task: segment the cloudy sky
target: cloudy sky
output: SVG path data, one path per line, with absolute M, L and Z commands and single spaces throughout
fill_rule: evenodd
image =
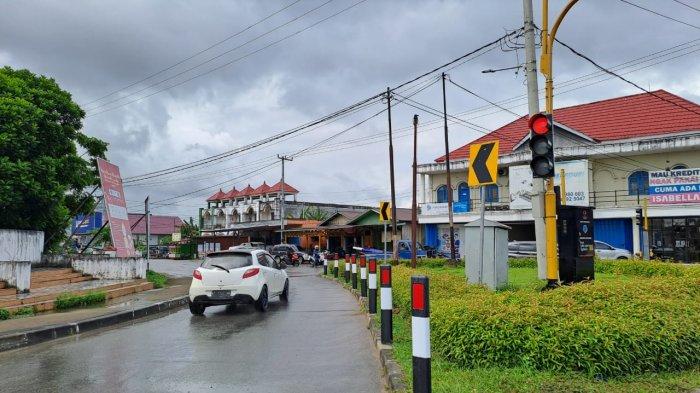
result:
M 120 167 L 125 178 L 187 163 L 243 146 L 306 123 L 409 80 L 522 26 L 522 0 L 420 1 L 336 0 L 238 1 L 4 1 L 0 15 L 0 63 L 55 78 L 87 112 L 83 132 L 109 142 L 108 158 Z M 381 111 L 384 105 L 379 101 L 338 120 L 219 161 L 130 184 L 125 190 L 131 211 L 140 211 L 146 194 L 157 204 L 154 213 L 195 216 L 207 197 L 219 189 L 278 182 L 281 168 L 273 157 L 305 151 L 286 165 L 287 181 L 300 190 L 299 200 L 374 204 L 389 195 L 387 124 L 385 112 L 333 138 L 328 138 Z M 606 67 L 612 68 L 646 88 L 663 89 L 700 103 L 700 10 L 700 0 L 632 0 L 628 1 L 677 20 L 673 21 L 617 0 L 585 0 L 576 5 L 561 27 L 557 37 Z M 513 43 L 494 46 L 447 72 L 451 79 L 490 100 L 499 101 L 518 114 L 526 113 L 524 72 L 513 70 L 484 74 L 481 70 L 514 67 L 523 63 L 522 38 Z M 435 116 L 400 103 L 392 110 L 395 138 L 398 204 L 410 203 L 412 149 L 410 127 L 414 112 L 420 115 L 419 162 L 428 162 L 445 152 L 442 130 Z M 558 87 L 555 105 L 560 107 L 639 92 L 635 88 L 597 72 L 593 66 L 557 46 L 554 68 Z M 448 111 L 478 125 L 467 127 L 462 123 L 450 124 L 450 148 L 458 147 L 516 118 L 448 84 L 447 91 Z M 427 88 L 411 98 L 433 108 L 441 108 L 441 85 L 425 78 Z M 550 9 L 559 10 L 566 1 L 550 0 Z M 540 23 L 539 1 L 535 0 L 535 20 Z

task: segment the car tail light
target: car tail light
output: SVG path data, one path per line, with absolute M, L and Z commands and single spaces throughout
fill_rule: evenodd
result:
M 254 276 L 258 274 L 260 269 L 258 268 L 251 268 L 247 270 L 246 270 L 242 277 L 243 279 L 248 278 Z
M 297 260 L 299 257 L 297 254 L 292 254 L 292 260 Z
M 199 270 L 195 269 L 193 272 L 193 278 L 198 280 L 202 280 L 202 276 Z

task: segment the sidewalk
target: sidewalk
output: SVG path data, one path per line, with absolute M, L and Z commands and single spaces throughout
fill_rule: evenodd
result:
M 187 295 L 191 278 L 187 277 L 169 278 L 166 288 L 155 289 L 124 296 L 108 301 L 106 306 L 100 307 L 81 308 L 62 312 L 47 312 L 27 317 L 0 321 L 0 351 L 33 344 L 48 339 L 59 338 L 56 336 L 74 334 L 80 332 L 82 324 L 98 327 L 133 319 L 186 304 L 184 299 Z M 38 341 L 33 341 L 32 335 L 37 336 Z

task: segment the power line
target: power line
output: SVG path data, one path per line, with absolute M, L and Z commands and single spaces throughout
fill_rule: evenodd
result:
M 166 87 L 149 94 L 110 108 L 91 114 L 85 117 L 90 117 L 114 110 L 119 108 L 155 95 L 159 93 L 181 85 L 192 80 L 209 74 L 215 71 L 228 66 L 234 63 L 249 57 L 277 44 L 293 37 L 318 25 L 353 8 L 368 0 L 361 0 L 308 26 L 283 37 L 247 54 L 220 65 L 200 74 L 198 74 L 172 85 Z
M 114 100 L 101 104 L 92 108 L 87 108 L 86 111 L 91 111 L 108 106 L 108 105 L 122 100 L 148 90 L 165 82 L 169 81 L 209 63 L 239 49 L 264 37 L 284 27 L 289 25 L 306 16 L 312 13 L 334 1 L 335 0 L 327 0 L 327 1 L 271 29 L 235 47 L 218 54 L 173 75 L 160 80 L 136 91 L 127 94 Z
M 675 2 L 689 8 L 694 10 L 700 12 L 700 8 L 697 8 L 686 3 L 682 1 L 678 0 L 672 0 Z
M 310 122 L 256 142 L 195 161 L 159 170 L 125 178 L 125 182 L 140 180 L 161 175 L 210 163 L 250 149 L 299 132 L 303 130 L 328 121 L 332 119 L 350 112 L 363 105 L 372 103 L 377 99 L 385 95 L 383 91 L 370 97 L 350 105 L 337 111 Z M 482 50 L 485 46 L 481 47 L 444 64 L 427 73 L 421 75 L 392 89 L 395 91 L 419 80 L 427 76 L 432 72 L 436 72 Z M 492 41 L 489 45 L 493 45 L 513 33 L 509 33 L 502 36 L 497 40 Z
M 297 0 L 268 15 L 252 24 L 237 32 L 183 59 L 144 78 L 127 85 L 102 96 L 80 105 L 82 106 L 86 106 L 99 101 L 103 99 L 130 88 L 138 84 L 146 81 L 154 77 L 170 70 L 228 41 L 236 37 L 269 19 L 293 6 L 302 0 Z
M 627 0 L 619 0 L 622 2 L 629 5 L 643 10 L 661 17 L 666 19 L 671 20 L 684 25 L 700 30 L 700 26 L 694 25 L 666 15 L 661 13 L 639 5 L 631 2 Z
M 600 65 L 587 56 L 579 52 L 567 44 L 558 39 L 555 39 L 558 43 L 565 47 L 577 56 L 582 58 L 594 65 L 598 69 L 615 77 L 635 87 L 640 90 L 666 102 L 683 109 L 696 114 L 700 116 L 700 111 L 697 111 L 692 108 L 681 105 L 678 103 L 665 98 L 660 96 L 655 93 L 644 88 L 635 83 Z

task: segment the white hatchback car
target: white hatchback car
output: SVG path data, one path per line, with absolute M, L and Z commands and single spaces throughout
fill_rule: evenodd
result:
M 252 303 L 260 311 L 267 311 L 269 299 L 278 296 L 281 301 L 288 301 L 289 295 L 289 279 L 284 269 L 285 265 L 277 263 L 267 251 L 251 249 L 238 249 L 209 253 L 205 258 L 201 266 L 194 270 L 188 300 L 190 311 L 195 315 L 202 315 L 207 306 L 216 305 L 224 305 L 240 303 Z

